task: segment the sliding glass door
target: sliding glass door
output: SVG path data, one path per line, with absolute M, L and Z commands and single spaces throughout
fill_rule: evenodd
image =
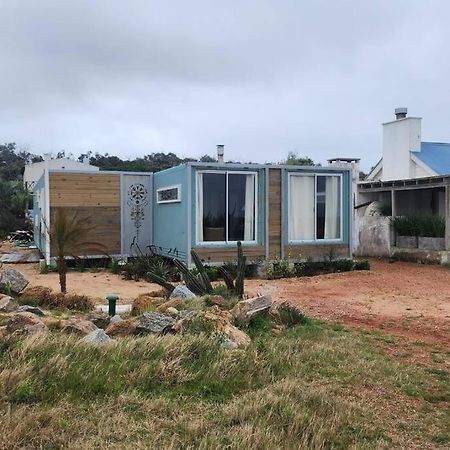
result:
M 205 172 L 197 172 L 197 211 L 196 224 L 197 242 L 221 242 L 256 241 L 256 174 L 239 172 Z
M 341 198 L 342 182 L 341 175 L 297 174 L 289 174 L 289 202 L 288 217 L 289 241 L 341 240 L 342 236 L 341 232 L 342 204 Z

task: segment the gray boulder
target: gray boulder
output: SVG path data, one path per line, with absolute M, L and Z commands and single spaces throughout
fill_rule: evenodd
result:
M 116 314 L 117 315 L 112 316 L 109 322 L 109 323 L 113 323 L 123 321 L 122 317 L 120 315 Z
M 81 342 L 96 346 L 101 346 L 109 344 L 115 341 L 109 337 L 105 332 L 103 329 L 98 329 L 94 331 L 93 331 L 81 339 Z
M 153 333 L 158 334 L 162 334 L 171 329 L 176 320 L 169 316 L 160 313 L 154 312 L 146 312 L 141 317 L 136 329 L 137 333 L 142 334 Z
M 189 290 L 186 286 L 182 285 L 177 285 L 170 295 L 170 299 L 176 298 L 180 298 L 185 300 L 189 300 L 194 298 L 197 296 Z
M 266 295 L 240 301 L 235 306 L 231 311 L 231 313 L 235 319 L 239 320 L 242 323 L 248 323 L 251 318 L 257 314 L 264 313 L 269 311 L 272 305 L 272 299 L 270 295 Z
M 93 332 L 98 330 L 97 326 L 92 323 L 92 322 L 88 320 L 78 319 L 73 319 L 67 323 L 62 330 L 62 332 L 72 334 L 83 335 L 87 335 Z
M 19 306 L 18 304 L 12 297 L 8 296 L 5 296 L 0 299 L 0 312 L 5 312 L 7 313 L 12 312 L 17 310 Z
M 29 334 L 34 334 L 43 332 L 47 331 L 47 327 L 38 316 L 28 312 L 20 312 L 14 314 L 11 318 L 7 325 L 7 331 L 11 333 L 16 332 L 24 333 Z
M 0 272 L 0 292 L 8 293 L 10 291 L 13 293 L 18 294 L 29 284 L 28 280 L 24 277 L 22 273 L 14 269 L 7 268 Z
M 39 308 L 34 306 L 26 305 L 21 305 L 23 306 L 19 306 L 17 310 L 19 312 L 29 312 L 38 316 L 45 316 L 45 313 Z
M 95 325 L 99 328 L 106 329 L 110 323 L 110 319 L 108 314 L 100 311 L 96 312 L 93 312 L 89 314 L 88 319 Z

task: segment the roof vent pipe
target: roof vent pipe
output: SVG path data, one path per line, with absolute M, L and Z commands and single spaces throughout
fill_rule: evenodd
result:
M 400 107 L 395 109 L 396 120 L 397 120 L 401 119 L 406 118 L 407 114 L 407 108 L 405 107 Z
M 217 145 L 217 157 L 218 163 L 224 163 L 224 145 Z

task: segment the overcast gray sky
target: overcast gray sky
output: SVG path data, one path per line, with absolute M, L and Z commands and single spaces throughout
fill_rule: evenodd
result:
M 206 153 L 214 155 L 216 143 L 224 143 L 228 159 L 261 162 L 282 160 L 291 150 L 323 163 L 329 157 L 341 156 L 362 157 L 363 168 L 368 169 L 381 155 L 381 122 L 392 119 L 395 106 L 407 106 L 411 115 L 423 116 L 423 140 L 450 141 L 450 1 L 416 0 L 361 1 L 241 0 L 214 1 L 180 0 L 0 0 L 0 142 L 13 141 L 35 153 L 65 149 L 76 154 L 90 150 L 130 157 L 161 151 L 196 157 Z

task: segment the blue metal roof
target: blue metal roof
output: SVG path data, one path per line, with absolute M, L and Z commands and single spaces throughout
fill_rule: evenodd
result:
M 421 142 L 421 152 L 412 152 L 413 155 L 428 166 L 439 175 L 446 175 L 450 174 L 450 143 Z

